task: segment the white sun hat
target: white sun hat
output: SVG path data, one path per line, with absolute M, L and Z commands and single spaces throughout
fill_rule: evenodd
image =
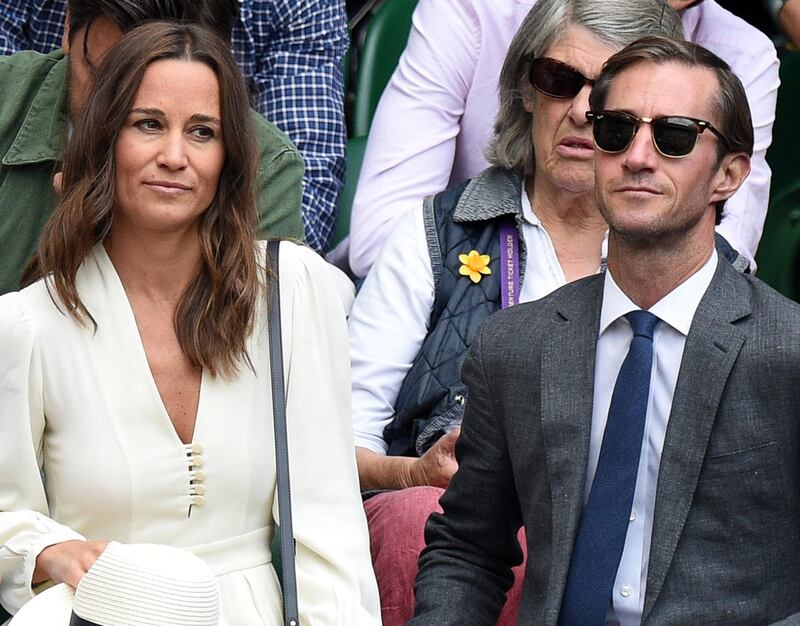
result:
M 111 542 L 82 579 L 75 591 L 66 584 L 56 585 L 44 591 L 25 604 L 10 622 L 8 626 L 218 626 L 220 601 L 218 587 L 214 574 L 202 559 L 184 550 L 168 546 L 149 544 L 125 544 Z

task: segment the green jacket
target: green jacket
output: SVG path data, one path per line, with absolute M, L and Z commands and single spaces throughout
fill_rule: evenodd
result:
M 18 289 L 21 272 L 35 251 L 40 232 L 58 201 L 52 183 L 67 128 L 66 104 L 67 100 L 66 80 L 68 61 L 60 51 L 44 55 L 35 52 L 26 51 L 0 58 L 0 294 Z M 254 124 L 260 147 L 261 158 L 258 172 L 257 202 L 261 235 L 304 238 L 300 213 L 303 169 L 302 158 L 286 135 L 253 111 Z

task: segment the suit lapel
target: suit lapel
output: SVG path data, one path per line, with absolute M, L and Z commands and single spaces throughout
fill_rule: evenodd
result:
M 646 620 L 662 588 L 691 505 L 711 432 L 728 377 L 745 339 L 745 332 L 731 323 L 750 314 L 749 292 L 745 280 L 726 261 L 721 260 L 712 281 L 697 310 L 686 341 L 675 391 L 659 469 L 646 591 L 642 620 Z
M 550 484 L 552 504 L 553 551 L 554 557 L 548 593 L 548 615 L 557 618 L 575 536 L 582 506 L 591 429 L 594 371 L 596 348 L 603 289 L 603 275 L 598 275 L 574 285 L 577 290 L 566 290 L 555 310 L 543 343 L 540 384 L 541 420 Z

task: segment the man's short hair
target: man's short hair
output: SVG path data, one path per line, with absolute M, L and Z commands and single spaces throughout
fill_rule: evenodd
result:
M 642 63 L 652 63 L 657 65 L 672 62 L 692 67 L 708 68 L 716 75 L 718 82 L 716 102 L 721 114 L 718 128 L 729 143 L 719 142 L 720 158 L 730 152 L 743 152 L 752 157 L 754 140 L 752 121 L 746 94 L 741 82 L 726 62 L 707 49 L 691 42 L 674 40 L 658 36 L 649 36 L 637 40 L 609 58 L 595 82 L 590 97 L 590 105 L 593 111 L 604 109 L 608 92 L 613 81 L 621 72 L 630 67 Z
M 709 50 L 694 43 L 657 36 L 646 36 L 630 44 L 609 58 L 595 82 L 589 99 L 591 110 L 604 110 L 610 87 L 616 77 L 625 70 L 635 65 L 646 63 L 656 64 L 677 63 L 690 67 L 708 68 L 717 76 L 716 108 L 720 111 L 719 118 L 715 125 L 728 142 L 718 141 L 718 164 L 727 153 L 744 152 L 749 156 L 753 155 L 754 135 L 751 114 L 744 87 L 727 63 Z M 724 200 L 716 205 L 717 223 L 721 220 L 724 205 Z
M 68 0 L 68 16 L 71 38 L 79 30 L 90 25 L 98 18 L 105 17 L 112 22 L 124 33 L 147 21 L 156 20 L 174 20 L 200 24 L 210 29 L 225 41 L 230 41 L 233 28 L 238 16 L 238 0 Z

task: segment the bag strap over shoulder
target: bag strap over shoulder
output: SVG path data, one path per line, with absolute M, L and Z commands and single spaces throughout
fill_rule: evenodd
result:
M 268 275 L 267 285 L 268 291 L 268 331 L 273 409 L 273 418 L 275 439 L 278 504 L 280 519 L 279 529 L 281 546 L 284 626 L 299 626 L 299 618 L 295 564 L 295 544 L 292 527 L 291 502 L 285 392 L 280 307 L 279 254 L 280 240 L 272 240 L 267 243 L 266 251 Z

